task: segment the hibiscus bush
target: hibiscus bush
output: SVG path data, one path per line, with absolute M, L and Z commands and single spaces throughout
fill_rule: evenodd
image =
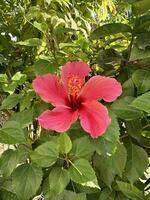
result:
M 113 200 L 150 200 L 150 170 L 149 166 L 150 144 L 150 34 L 150 5 L 149 0 L 40 0 L 0 0 L 0 7 L 0 127 L 0 144 L 5 147 L 0 156 L 0 200 Z

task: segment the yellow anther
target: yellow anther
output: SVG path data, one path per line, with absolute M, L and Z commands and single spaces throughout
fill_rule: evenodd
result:
M 68 81 L 68 85 L 67 83 L 68 89 L 68 91 L 70 95 L 75 96 L 79 93 L 82 87 L 82 80 L 77 76 L 73 76 L 69 78 Z

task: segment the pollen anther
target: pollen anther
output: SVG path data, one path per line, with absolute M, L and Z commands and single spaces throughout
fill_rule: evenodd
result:
M 73 76 L 69 78 L 68 77 L 68 82 L 67 87 L 68 85 L 68 91 L 70 95 L 75 96 L 79 93 L 81 89 L 83 84 L 81 79 L 77 76 Z

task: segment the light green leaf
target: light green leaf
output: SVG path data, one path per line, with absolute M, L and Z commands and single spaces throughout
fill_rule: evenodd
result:
M 118 33 L 131 32 L 132 32 L 132 31 L 131 27 L 125 24 L 121 23 L 109 23 L 111 24 L 106 24 L 98 28 L 92 32 L 91 37 L 94 39 L 101 39 L 99 38 L 103 37 L 116 34 Z
M 59 140 L 59 151 L 61 154 L 65 154 L 69 153 L 72 147 L 72 143 L 69 136 L 68 137 L 67 133 L 62 133 L 59 137 L 58 142 Z
M 48 27 L 46 23 L 40 23 L 35 21 L 33 24 L 35 28 L 36 28 L 42 32 L 45 33 L 43 32 L 47 31 Z
M 50 141 L 45 143 L 44 143 L 36 148 L 31 154 L 31 158 L 33 162 L 42 167 L 48 167 L 52 165 L 56 162 L 57 159 L 59 154 L 58 149 L 58 145 L 56 141 Z
M 141 177 L 146 169 L 148 165 L 148 157 L 146 151 L 142 148 L 134 144 L 130 143 L 127 146 L 127 161 L 125 170 L 125 174 L 128 179 L 131 183 L 133 183 Z
M 126 96 L 128 97 L 124 97 L 117 100 L 111 105 L 111 108 L 119 118 L 126 120 L 130 120 L 135 119 L 141 117 L 141 112 L 139 110 L 132 106 L 132 104 L 131 104 L 135 98 L 134 97 Z
M 87 183 L 85 182 L 96 180 L 95 172 L 94 171 L 92 167 L 88 161 L 84 159 L 79 159 L 77 160 L 72 163 L 71 162 L 71 167 L 69 168 L 70 176 L 73 181 L 77 183 Z
M 54 167 L 54 169 L 53 167 L 49 175 L 49 186 L 52 196 L 54 196 L 54 197 L 64 191 L 64 190 L 68 184 L 70 180 L 70 176 L 68 171 L 62 168 L 58 167 Z
M 138 97 L 132 102 L 132 106 L 140 110 L 144 111 L 148 113 L 150 113 L 150 92 L 148 92 Z
M 42 42 L 39 38 L 32 38 L 22 41 L 20 41 L 15 44 L 17 44 L 25 46 L 32 46 L 30 47 L 35 46 L 39 46 L 43 43 Z
M 143 200 L 145 199 L 144 195 L 141 191 L 131 184 L 119 181 L 117 181 L 117 184 L 120 190 L 124 195 L 133 200 Z
M 100 196 L 98 200 L 115 200 L 115 192 L 107 188 L 105 189 L 100 192 Z
M 10 144 L 14 144 L 23 143 L 27 142 L 25 140 L 25 138 L 23 130 L 18 122 L 13 121 L 9 121 L 7 122 L 6 122 L 2 128 L 0 130 L 0 141 L 1 143 Z
M 40 186 L 42 179 L 42 169 L 38 167 L 31 164 L 23 164 L 16 168 L 12 175 L 12 186 L 17 196 L 20 200 L 27 200 L 35 194 Z
M 19 86 L 20 85 L 23 84 L 26 80 L 27 79 L 27 75 L 25 74 L 20 73 L 22 72 L 18 72 L 12 77 L 12 81 L 16 82 Z
M 1 107 L 1 109 L 11 109 L 17 105 L 20 101 L 22 97 L 20 94 L 12 94 L 8 96 L 7 97 L 7 98 L 3 100 Z
M 133 73 L 132 78 L 132 79 L 136 86 L 139 94 L 143 93 L 149 90 L 150 88 L 150 72 L 145 70 L 140 69 L 138 70 L 137 70 Z

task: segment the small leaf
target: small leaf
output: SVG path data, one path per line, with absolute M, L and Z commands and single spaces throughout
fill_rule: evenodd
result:
M 49 186 L 51 193 L 54 197 L 64 191 L 64 190 L 68 184 L 70 180 L 70 176 L 68 171 L 62 168 L 58 167 L 54 167 L 54 169 L 53 167 L 49 175 Z
M 35 28 L 36 28 L 42 32 L 45 33 L 43 32 L 47 31 L 48 27 L 46 23 L 39 23 L 35 21 L 33 24 Z
M 31 164 L 23 164 L 16 168 L 12 175 L 12 186 L 17 196 L 20 200 L 27 200 L 35 194 L 40 186 L 42 179 L 42 172 L 41 168 L 38 167 Z
M 59 140 L 59 151 L 61 154 L 65 154 L 69 153 L 72 147 L 72 143 L 69 136 L 65 133 L 62 133 L 59 137 L 58 142 Z
M 42 42 L 39 38 L 32 38 L 22 41 L 20 41 L 15 44 L 17 44 L 25 46 L 39 46 L 43 43 Z
M 9 95 L 6 99 L 3 100 L 1 107 L 1 109 L 11 109 L 17 105 L 20 101 L 22 97 L 20 94 L 13 94 Z
M 49 61 L 44 59 L 41 59 L 37 61 L 34 63 L 34 71 L 36 75 L 40 75 L 50 73 L 54 73 L 56 70 L 56 66 L 55 68 L 54 64 Z
M 71 167 L 69 169 L 70 175 L 72 180 L 77 183 L 87 183 L 85 182 L 96 180 L 95 172 L 94 171 L 92 167 L 88 161 L 84 159 L 79 159 L 77 160 L 72 163 L 71 162 Z
M 56 162 L 57 159 L 59 154 L 58 149 L 58 145 L 56 141 L 50 141 L 45 143 L 44 143 L 36 148 L 31 154 L 31 158 L 33 162 L 42 167 L 48 167 L 52 165 Z
M 144 111 L 148 113 L 150 113 L 150 92 L 148 92 L 138 97 L 132 102 L 132 106 L 140 110 Z
M 1 143 L 10 144 L 14 144 L 25 143 L 25 138 L 23 130 L 18 122 L 13 121 L 9 121 L 7 122 L 6 122 L 2 128 L 0 130 L 0 141 Z
M 145 199 L 144 195 L 141 191 L 131 184 L 119 181 L 117 181 L 117 184 L 120 190 L 124 195 L 133 200 L 143 200 Z

